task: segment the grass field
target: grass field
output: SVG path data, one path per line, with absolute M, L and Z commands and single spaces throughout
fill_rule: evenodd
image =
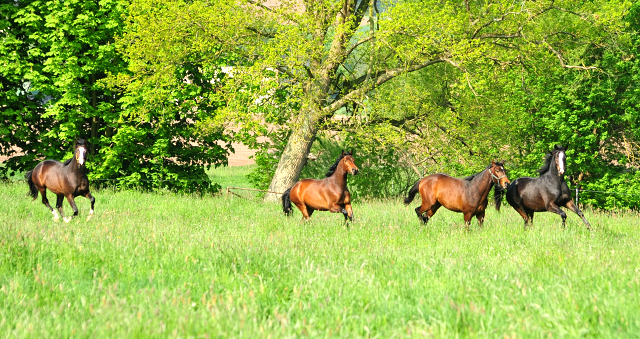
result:
M 636 337 L 640 335 L 640 218 L 634 213 L 585 213 L 596 231 L 590 234 L 576 215 L 569 214 L 566 230 L 562 230 L 559 216 L 547 213 L 536 214 L 535 228 L 523 230 L 521 218 L 507 205 L 501 213 L 489 209 L 483 230 L 474 221 L 470 233 L 464 230 L 461 216 L 441 209 L 426 227 L 419 224 L 413 209 L 418 202 L 407 208 L 398 201 L 354 202 L 356 222 L 346 229 L 342 215 L 317 212 L 309 223 L 301 223 L 298 210 L 291 219 L 283 216 L 280 206 L 234 197 L 204 197 L 106 190 L 96 191 L 96 216 L 86 222 L 90 202 L 82 197 L 77 199 L 81 215 L 68 224 L 54 222 L 42 203 L 26 197 L 26 183 L 0 183 L 0 321 L 0 337 L 134 337 L 253 338 L 300 337 L 518 337 L 533 338 L 564 337 Z M 245 169 L 212 171 L 237 186 Z

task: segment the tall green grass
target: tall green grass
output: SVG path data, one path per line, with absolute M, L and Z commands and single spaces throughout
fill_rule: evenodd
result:
M 419 223 L 412 206 L 404 207 L 399 200 L 354 202 L 356 222 L 345 228 L 342 215 L 316 211 L 309 223 L 301 222 L 299 211 L 287 219 L 279 206 L 231 196 L 203 197 L 170 194 L 104 190 L 96 192 L 96 215 L 87 222 L 89 200 L 77 198 L 81 215 L 68 224 L 53 222 L 49 211 L 39 202 L 26 197 L 26 183 L 9 183 L 0 185 L 0 225 L 0 333 L 2 337 L 294 337 L 517 337 L 632 337 L 640 334 L 640 293 L 639 218 L 635 213 L 585 213 L 596 231 L 589 234 L 579 218 L 570 212 L 566 229 L 562 230 L 559 216 L 548 213 L 536 214 L 534 229 L 524 229 L 520 216 L 507 205 L 502 212 L 489 210 L 482 230 L 474 219 L 470 233 L 465 230 L 461 215 L 441 209 L 425 227 Z

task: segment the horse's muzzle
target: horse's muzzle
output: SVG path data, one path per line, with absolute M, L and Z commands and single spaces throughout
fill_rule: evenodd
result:
M 359 170 L 355 168 L 351 170 L 352 175 L 357 175 L 359 172 Z

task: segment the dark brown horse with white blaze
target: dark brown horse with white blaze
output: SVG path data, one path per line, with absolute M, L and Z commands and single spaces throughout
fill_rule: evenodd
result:
M 286 191 L 282 196 L 283 211 L 286 215 L 290 215 L 292 208 L 291 203 L 295 204 L 297 208 L 301 211 L 305 220 L 308 220 L 314 211 L 329 211 L 333 213 L 342 213 L 346 220 L 353 221 L 353 215 L 350 193 L 347 187 L 347 174 L 357 175 L 358 171 L 358 167 L 354 164 L 353 152 L 345 152 L 343 150 L 341 154 L 326 174 L 324 179 L 304 179 L 299 181 Z
M 472 217 L 476 217 L 481 228 L 488 203 L 488 195 L 491 189 L 496 186 L 494 195 L 497 210 L 499 210 L 503 190 L 507 188 L 509 181 L 502 163 L 492 161 L 483 171 L 474 175 L 461 179 L 444 174 L 432 174 L 418 181 L 410 190 L 408 195 L 404 200 L 405 205 L 411 203 L 415 196 L 419 192 L 423 203 L 415 209 L 418 216 L 423 223 L 427 223 L 441 206 L 453 211 L 463 213 L 465 224 L 468 230 Z
M 575 204 L 572 199 L 570 191 L 564 177 L 566 166 L 566 149 L 560 145 L 555 145 L 554 149 L 546 155 L 545 163 L 539 171 L 540 176 L 536 178 L 528 177 L 522 177 L 514 180 L 507 190 L 506 198 L 508 202 L 522 217 L 525 223 L 525 227 L 533 222 L 534 212 L 538 212 L 549 211 L 560 215 L 562 219 L 562 225 L 564 229 L 567 216 L 565 212 L 560 207 L 566 207 L 581 217 L 588 230 L 591 230 L 591 226 L 580 210 Z
M 74 217 L 78 215 L 78 209 L 75 203 L 74 198 L 78 196 L 83 196 L 91 200 L 91 209 L 87 221 L 91 218 L 94 212 L 94 208 L 95 198 L 89 193 L 89 182 L 85 170 L 86 164 L 87 146 L 84 139 L 78 139 L 75 143 L 74 152 L 74 156 L 63 163 L 56 160 L 45 160 L 41 162 L 31 171 L 27 172 L 25 176 L 30 190 L 29 195 L 35 200 L 40 192 L 43 204 L 51 210 L 55 221 L 59 220 L 58 213 L 50 205 L 46 195 L 47 188 L 52 192 L 57 195 L 56 207 L 65 222 L 69 222 Z M 64 197 L 66 197 L 74 212 L 73 217 L 64 218 L 62 205 Z

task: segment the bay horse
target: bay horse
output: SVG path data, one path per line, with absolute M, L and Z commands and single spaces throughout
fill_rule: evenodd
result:
M 303 219 L 308 220 L 314 211 L 329 211 L 333 213 L 342 213 L 346 220 L 353 221 L 353 214 L 350 193 L 347 187 L 347 174 L 357 175 L 359 170 L 354 161 L 352 152 L 344 152 L 344 149 L 341 154 L 330 168 L 323 179 L 304 179 L 297 182 L 292 187 L 285 191 L 281 198 L 284 212 L 288 217 L 292 212 L 292 202 L 303 213 Z
M 423 203 L 414 210 L 425 225 L 441 206 L 455 212 L 463 213 L 466 229 L 470 228 L 471 219 L 475 216 L 481 228 L 484 220 L 486 208 L 488 204 L 488 194 L 494 186 L 495 208 L 499 210 L 503 191 L 509 183 L 506 173 L 502 163 L 492 161 L 484 170 L 476 174 L 460 179 L 442 173 L 432 174 L 416 182 L 404 200 L 405 205 L 411 203 L 419 191 Z
M 69 222 L 74 217 L 78 215 L 78 210 L 74 198 L 78 196 L 83 196 L 89 199 L 91 203 L 91 209 L 87 221 L 91 218 L 94 212 L 94 208 L 95 198 L 89 193 L 89 182 L 85 172 L 86 164 L 87 146 L 85 140 L 79 139 L 75 142 L 74 151 L 74 156 L 63 163 L 56 160 L 45 160 L 36 165 L 34 169 L 26 173 L 25 177 L 29 186 L 29 195 L 35 200 L 40 192 L 43 204 L 50 209 L 56 222 L 59 220 L 58 214 L 50 205 L 46 195 L 47 188 L 52 192 L 57 195 L 56 207 L 65 222 Z M 74 212 L 73 216 L 68 218 L 64 217 L 62 205 L 64 197 L 66 197 Z
M 581 217 L 588 230 L 591 230 L 591 226 L 584 216 L 582 212 L 575 204 L 572 199 L 570 191 L 564 178 L 564 174 L 566 169 L 566 148 L 560 145 L 555 145 L 554 149 L 547 153 L 545 158 L 545 162 L 539 171 L 539 177 L 535 178 L 529 177 L 524 177 L 518 178 L 507 188 L 506 198 L 508 202 L 522 217 L 525 223 L 525 227 L 533 222 L 534 212 L 538 212 L 549 211 L 560 215 L 562 219 L 562 225 L 564 229 L 567 216 L 565 212 L 560 207 L 566 207 Z

